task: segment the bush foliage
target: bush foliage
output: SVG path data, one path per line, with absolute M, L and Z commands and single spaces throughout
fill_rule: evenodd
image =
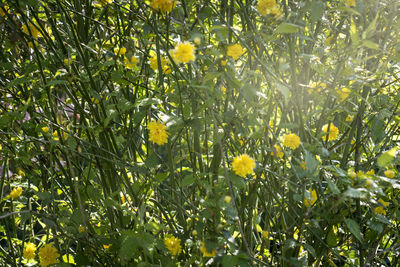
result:
M 119 0 L 1 0 L 0 5 L 0 208 L 0 263 L 11 266 L 298 266 L 396 266 L 400 264 L 399 155 L 400 128 L 399 55 L 400 23 L 397 0 L 251 0 L 179 0 L 151 0 L 141 1 Z

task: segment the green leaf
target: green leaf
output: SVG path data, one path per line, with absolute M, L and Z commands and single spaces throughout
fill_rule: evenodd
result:
M 363 239 L 361 235 L 361 232 L 359 226 L 357 222 L 349 218 L 348 217 L 345 221 L 347 227 L 352 234 L 361 242 L 363 241 Z
M 360 39 L 358 34 L 357 27 L 355 23 L 353 17 L 351 20 L 350 33 L 351 39 L 353 43 L 354 46 L 358 46 L 360 42 Z
M 339 194 L 340 192 L 340 191 L 334 182 L 327 176 L 325 176 L 325 178 L 328 184 L 329 189 L 331 190 L 333 194 Z
M 365 196 L 366 192 L 366 190 L 362 188 L 356 188 L 358 189 L 350 188 L 344 193 L 344 197 L 345 196 L 353 198 L 361 198 Z
M 369 40 L 363 40 L 361 45 L 364 47 L 376 50 L 379 50 L 379 45 Z
M 222 266 L 224 267 L 228 267 L 235 266 L 238 262 L 238 258 L 235 256 L 228 255 L 224 255 L 222 259 Z
M 149 155 L 145 161 L 145 165 L 150 169 L 151 169 L 157 166 L 159 162 L 158 159 L 157 155 L 153 152 L 153 153 Z
M 278 83 L 275 84 L 278 91 L 284 96 L 285 100 L 286 102 L 289 96 L 290 92 L 290 91 L 288 87 L 282 84 Z
M 312 23 L 314 23 L 320 20 L 322 17 L 325 10 L 325 4 L 321 1 L 312 1 L 314 2 L 310 2 L 311 7 L 310 10 L 310 14 Z
M 128 261 L 134 257 L 135 257 L 135 251 L 137 251 L 137 246 L 139 242 L 138 241 L 136 237 L 128 235 L 129 236 L 123 236 L 123 238 L 119 255 L 121 259 L 121 261 L 125 262 Z
M 195 180 L 194 176 L 192 175 L 194 174 L 188 174 L 190 175 L 186 175 L 182 181 L 181 186 L 183 187 L 191 185 Z
M 377 162 L 380 167 L 385 167 L 391 163 L 395 156 L 397 151 L 397 147 L 395 147 L 390 150 L 385 152 L 380 156 L 379 157 Z
M 300 26 L 294 24 L 288 23 L 282 23 L 275 29 L 275 33 L 295 33 L 299 31 Z

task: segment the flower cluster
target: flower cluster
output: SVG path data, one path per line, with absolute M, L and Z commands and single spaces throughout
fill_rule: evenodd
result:
M 259 0 L 257 7 L 258 12 L 262 15 L 265 16 L 269 14 L 274 16 L 275 17 L 279 17 L 281 14 L 280 6 L 277 4 L 275 0 Z
M 150 5 L 153 9 L 157 11 L 161 11 L 162 13 L 171 12 L 174 7 L 176 6 L 176 2 L 173 0 L 152 0 L 151 4 Z
M 287 147 L 292 148 L 290 149 L 295 149 L 299 147 L 301 142 L 300 141 L 300 137 L 293 133 L 289 134 L 285 134 L 283 138 L 284 138 L 283 143 L 284 146 Z
M 171 237 L 165 237 L 164 240 L 164 244 L 171 254 L 172 256 L 176 256 L 180 254 L 182 250 L 181 243 L 180 245 L 181 240 L 180 239 L 173 236 Z
M 147 127 L 149 131 L 149 141 L 150 141 L 159 145 L 162 145 L 168 142 L 168 136 L 169 134 L 166 129 L 166 125 L 160 122 L 160 121 L 157 122 L 151 121 Z
M 177 63 L 187 63 L 195 60 L 195 47 L 192 43 L 188 42 L 184 42 L 180 43 L 175 46 L 174 50 L 171 51 L 172 57 Z
M 336 140 L 337 140 L 339 132 L 338 128 L 332 123 L 328 124 L 330 125 L 327 124 L 322 127 L 322 131 L 325 133 L 323 137 L 323 140 L 326 141 L 327 137 L 329 141 Z M 329 128 L 329 133 L 328 131 Z
M 36 254 L 36 245 L 32 243 L 27 243 L 23 251 L 23 257 L 28 260 L 31 260 L 35 258 Z
M 379 206 L 375 207 L 374 212 L 375 210 L 375 213 L 379 214 L 386 215 L 386 211 L 385 209 L 389 204 L 389 202 L 387 202 L 381 199 L 378 200 Z
M 124 62 L 126 68 L 132 69 L 137 65 L 138 61 L 139 60 L 135 57 L 133 55 L 130 59 L 127 57 L 125 57 Z
M 255 163 L 254 159 L 250 157 L 246 154 L 242 154 L 234 158 L 232 164 L 233 171 L 238 175 L 242 177 L 244 177 L 248 174 L 254 173 L 253 172 L 254 167 L 255 169 Z
M 163 73 L 167 74 L 171 73 L 171 69 L 169 65 L 168 66 L 169 61 L 165 58 L 164 57 L 160 57 L 161 64 L 161 68 L 163 72 Z M 158 60 L 157 55 L 153 55 L 150 59 L 150 66 L 154 71 L 158 71 Z
M 235 60 L 237 60 L 244 52 L 243 47 L 239 44 L 234 44 L 229 46 L 228 45 L 227 55 L 231 57 Z
M 22 193 L 22 188 L 20 187 L 16 187 L 18 188 L 15 188 L 10 192 L 9 197 L 13 199 L 16 199 L 20 197 Z
M 59 254 L 57 249 L 52 246 L 51 244 L 48 244 L 40 248 L 38 255 L 39 255 L 40 263 L 42 267 L 46 267 L 48 266 L 59 262 L 58 258 L 60 257 L 60 254 Z

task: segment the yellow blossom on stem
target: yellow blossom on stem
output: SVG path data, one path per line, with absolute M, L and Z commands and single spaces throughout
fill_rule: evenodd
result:
M 350 6 L 351 7 L 355 7 L 356 5 L 356 0 L 345 0 L 346 5 Z
M 199 243 L 201 244 L 200 252 L 201 251 L 203 255 L 203 257 L 213 257 L 215 256 L 217 252 L 216 249 L 213 249 L 211 252 L 207 251 L 207 249 L 204 242 Z
M 231 57 L 235 60 L 237 60 L 244 52 L 243 47 L 239 44 L 234 44 L 229 46 L 227 51 L 227 55 Z
M 231 196 L 225 196 L 224 201 L 226 204 L 230 203 L 231 199 Z
M 320 81 L 316 82 L 310 81 L 309 85 L 307 86 L 309 87 L 307 91 L 308 91 L 309 94 L 311 94 L 315 92 L 321 92 L 321 89 L 325 89 L 326 88 L 326 84 Z
M 290 134 L 285 134 L 283 138 L 284 138 L 283 145 L 292 149 L 295 149 L 299 147 L 301 142 L 300 141 L 300 137 L 293 133 Z
M 172 52 L 172 58 L 178 63 L 187 63 L 195 60 L 195 46 L 189 42 L 185 42 L 177 44 Z
M 160 58 L 161 64 L 161 68 L 163 72 L 163 73 L 167 74 L 171 73 L 171 69 L 168 65 L 169 61 L 166 58 L 162 57 Z M 158 71 L 158 60 L 157 55 L 155 55 L 150 58 L 150 66 L 153 70 L 154 71 Z
M 126 68 L 132 69 L 137 66 L 138 61 L 136 57 L 132 56 L 130 59 L 127 57 L 125 57 L 124 62 Z
M 119 47 L 115 48 L 114 49 L 114 54 L 118 56 L 121 55 L 125 55 L 126 51 L 126 48 L 125 47 L 117 48 Z
M 181 240 L 179 238 L 175 238 L 174 236 L 170 237 L 165 237 L 164 240 L 164 244 L 169 251 L 172 256 L 176 256 L 180 254 L 182 250 L 181 243 L 180 245 Z
M 108 4 L 112 4 L 113 0 L 99 0 L 99 2 L 98 3 L 102 6 L 106 6 Z
M 237 176 L 238 175 L 244 177 L 248 174 L 252 174 L 255 167 L 256 166 L 255 163 L 254 159 L 250 157 L 246 154 L 241 154 L 233 159 L 232 166 L 233 170 Z
M 32 243 L 27 243 L 23 251 L 23 257 L 29 261 L 30 260 L 34 259 L 36 255 L 36 245 Z
M 176 2 L 173 0 L 152 0 L 152 1 L 150 4 L 150 5 L 153 9 L 157 11 L 161 11 L 162 13 L 171 12 L 174 7 L 176 6 Z
M 283 158 L 284 154 L 279 145 L 275 144 L 274 146 L 274 150 L 276 150 L 270 153 L 272 154 L 270 155 L 275 156 L 279 158 Z
M 348 98 L 348 95 L 349 97 L 351 90 L 345 87 L 340 89 L 336 88 L 337 95 L 338 93 L 339 97 L 340 95 L 341 101 L 343 101 Z
M 153 121 L 148 124 L 147 128 L 149 131 L 149 141 L 150 141 L 159 145 L 162 145 L 168 142 L 168 138 L 169 134 L 166 129 L 167 128 L 165 124 L 161 123 L 160 121 L 156 122 Z
M 386 177 L 391 179 L 395 177 L 395 172 L 392 170 L 386 170 L 384 173 L 384 174 Z
M 20 197 L 22 193 L 22 188 L 20 187 L 16 187 L 18 188 L 15 188 L 10 192 L 9 197 L 13 199 L 16 199 Z
M 48 244 L 39 249 L 39 254 L 38 252 L 41 267 L 46 267 L 48 266 L 59 262 L 58 257 L 59 259 L 60 254 L 59 254 L 57 249 L 50 244 Z
M 276 2 L 275 0 L 259 0 L 257 5 L 257 9 L 260 14 L 264 16 L 270 14 L 276 17 L 278 17 L 281 13 L 280 7 L 279 6 Z
M 316 190 L 313 190 L 309 189 L 310 195 L 311 195 L 311 199 L 310 199 L 306 197 L 304 200 L 304 204 L 306 207 L 310 207 L 310 206 L 314 205 L 314 204 L 317 200 L 318 199 L 317 195 Z
M 328 124 L 330 125 L 327 124 L 322 127 L 322 131 L 326 134 L 323 136 L 323 140 L 326 141 L 328 135 L 328 139 L 329 141 L 336 140 L 338 137 L 339 131 L 337 127 L 332 123 Z M 329 131 L 328 133 L 328 129 L 329 127 Z

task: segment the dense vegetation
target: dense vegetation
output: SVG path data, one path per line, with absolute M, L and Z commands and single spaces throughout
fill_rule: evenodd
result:
M 150 0 L 142 1 L 120 0 L 0 0 L 0 264 L 7 266 L 271 266 L 400 266 L 400 177 L 399 173 L 400 109 L 399 79 L 400 43 L 399 0 L 203 0 Z

